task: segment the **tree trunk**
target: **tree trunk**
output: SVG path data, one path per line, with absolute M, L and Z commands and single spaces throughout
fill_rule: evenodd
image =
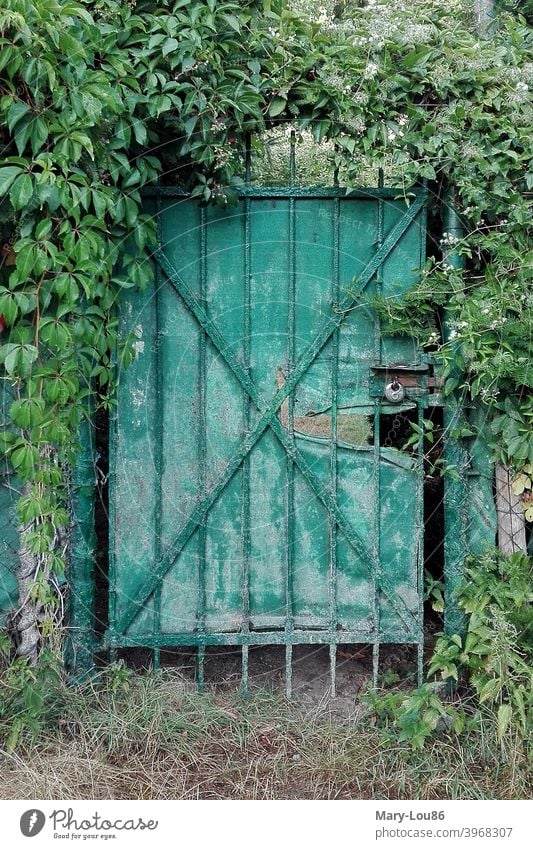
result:
M 33 525 L 19 527 L 20 546 L 19 551 L 19 565 L 17 576 L 20 606 L 15 616 L 14 623 L 17 646 L 17 656 L 26 658 L 33 664 L 37 661 L 40 636 L 38 625 L 38 620 L 40 609 L 40 604 L 31 598 L 31 588 L 39 567 L 38 557 L 31 553 L 25 542 L 32 526 Z M 21 495 L 25 496 L 29 494 L 29 486 L 26 484 Z

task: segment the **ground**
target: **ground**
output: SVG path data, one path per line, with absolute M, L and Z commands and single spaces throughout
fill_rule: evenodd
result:
M 251 653 L 250 697 L 244 702 L 238 692 L 239 656 L 231 652 L 218 652 L 206 661 L 206 694 L 196 693 L 191 662 L 184 655 L 158 673 L 134 672 L 119 664 L 78 686 L 61 684 L 50 705 L 47 723 L 37 741 L 28 740 L 11 753 L 0 748 L 0 775 L 4 799 L 179 799 L 188 798 L 225 799 L 317 799 L 435 799 L 530 798 L 525 757 L 518 742 L 508 741 L 500 747 L 490 724 L 458 737 L 444 732 L 420 753 L 383 732 L 364 696 L 371 676 L 366 650 L 348 649 L 344 658 L 339 652 L 337 700 L 328 699 L 328 652 L 316 647 L 294 652 L 294 699 L 289 703 L 284 696 L 284 653 L 273 649 Z M 410 682 L 414 664 L 413 655 L 390 656 L 390 665 L 404 677 L 396 687 Z M 392 685 L 385 656 L 381 684 Z M 216 673 L 218 684 L 209 683 Z

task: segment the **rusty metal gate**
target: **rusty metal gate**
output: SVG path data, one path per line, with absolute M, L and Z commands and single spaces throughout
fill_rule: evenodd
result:
M 159 235 L 154 284 L 143 292 L 128 290 L 121 304 L 121 330 L 135 333 L 136 362 L 121 374 L 110 471 L 110 597 L 107 647 L 151 646 L 157 662 L 161 647 L 198 646 L 200 685 L 206 645 L 242 645 L 243 679 L 246 688 L 249 645 L 286 645 L 288 692 L 293 644 L 329 644 L 333 687 L 337 644 L 372 643 L 376 674 L 380 643 L 407 643 L 422 647 L 423 458 L 394 445 L 386 437 L 399 414 L 411 411 L 420 424 L 427 405 L 437 402 L 425 357 L 409 338 L 383 337 L 371 299 L 377 293 L 395 299 L 413 285 L 425 256 L 425 190 L 415 190 L 408 203 L 393 190 L 246 189 L 235 208 L 204 207 L 172 189 L 157 189 L 152 199 Z

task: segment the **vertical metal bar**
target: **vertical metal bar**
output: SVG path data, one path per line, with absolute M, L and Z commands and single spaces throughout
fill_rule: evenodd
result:
M 424 406 L 420 399 L 417 405 L 419 436 L 417 459 L 416 517 L 417 555 L 418 618 L 420 628 L 423 635 L 424 607 L 424 482 L 425 478 L 424 467 Z M 417 645 L 417 682 L 420 687 L 423 680 L 423 660 L 424 644 L 422 636 Z
M 242 467 L 241 520 L 243 544 L 242 612 L 242 629 L 243 633 L 249 633 L 250 621 L 249 575 L 250 565 L 251 538 L 250 521 L 250 462 L 248 454 L 244 459 Z M 251 203 L 250 198 L 246 198 L 244 202 L 245 207 L 244 224 L 244 305 L 243 350 L 243 365 L 247 375 L 250 376 L 251 326 L 251 223 L 250 219 Z M 248 668 L 249 650 L 248 645 L 242 645 L 242 656 L 241 695 L 246 698 L 248 692 Z M 245 435 L 249 432 L 250 424 L 250 395 L 245 392 L 243 414 Z M 248 135 L 247 139 L 246 178 L 248 183 L 250 178 L 250 144 Z
M 292 694 L 292 636 L 294 628 L 293 607 L 293 569 L 294 525 L 294 461 L 292 456 L 287 456 L 287 563 L 286 586 L 286 694 L 289 699 Z M 288 324 L 287 330 L 288 342 L 287 368 L 289 377 L 293 371 L 295 364 L 296 255 L 295 250 L 295 231 L 296 221 L 295 200 L 293 196 L 289 200 L 289 253 Z M 294 394 L 290 393 L 288 400 L 288 432 L 291 445 L 294 446 Z M 295 133 L 292 129 L 290 140 L 290 181 L 293 186 L 295 177 Z
M 374 443 L 374 547 L 375 562 L 378 568 L 373 578 L 373 609 L 375 636 L 372 653 L 372 674 L 373 686 L 377 688 L 379 671 L 380 649 L 380 633 L 381 619 L 379 586 L 381 582 L 381 561 L 380 557 L 381 549 L 381 495 L 380 478 L 381 472 L 380 429 L 381 403 L 377 399 L 374 409 L 373 435 Z M 379 313 L 375 309 L 374 314 L 374 354 L 377 363 L 381 363 L 382 357 L 381 324 Z M 382 247 L 384 236 L 384 209 L 383 200 L 380 195 L 377 204 L 377 251 Z M 382 278 L 382 266 L 380 266 L 375 276 L 375 289 L 377 297 L 381 294 Z M 383 188 L 384 178 L 383 168 L 378 170 L 378 188 Z
M 74 675 L 81 676 L 94 666 L 95 636 L 95 616 L 94 551 L 96 540 L 94 524 L 94 510 L 95 476 L 92 443 L 93 430 L 90 422 L 91 408 L 89 408 L 89 418 L 81 423 L 79 431 L 80 450 L 73 469 L 72 505 L 74 517 L 71 539 L 69 616 L 70 621 L 69 638 L 66 644 L 66 660 Z
M 241 648 L 241 695 L 244 700 L 248 697 L 249 673 L 249 646 L 243 644 Z
M 333 179 L 333 183 L 334 187 L 338 187 L 339 185 L 339 168 L 337 164 L 334 165 Z M 335 143 L 334 148 L 334 153 L 337 154 L 339 150 L 338 144 L 337 146 Z
M 245 137 L 245 181 L 246 185 L 249 185 L 251 181 L 251 134 L 247 133 Z
M 329 645 L 330 678 L 330 692 L 331 698 L 336 698 L 336 666 L 337 650 L 337 646 L 336 642 L 331 641 Z
M 155 447 L 155 461 L 156 487 L 154 509 L 155 554 L 156 563 L 160 559 L 162 551 L 161 535 L 162 531 L 162 468 L 164 445 L 163 400 L 164 396 L 163 385 L 164 366 L 161 348 L 162 344 L 162 323 L 161 288 L 163 284 L 160 264 L 156 262 L 155 333 L 156 346 L 155 359 L 155 385 L 156 389 L 155 404 L 155 426 L 156 430 Z M 159 581 L 153 595 L 153 635 L 159 635 L 160 631 L 161 607 L 161 589 L 162 581 Z M 157 226 L 157 240 L 158 248 L 162 248 L 161 198 L 158 194 L 156 204 Z M 153 667 L 155 671 L 160 668 L 160 647 L 153 647 Z
M 380 582 L 381 562 L 380 558 L 381 538 L 381 493 L 380 482 L 381 466 L 380 443 L 380 427 L 381 403 L 378 398 L 375 403 L 373 429 L 374 451 L 374 551 L 377 570 L 374 579 L 374 599 L 373 603 L 374 625 L 376 636 L 373 643 L 372 661 L 373 665 L 373 673 L 372 677 L 373 687 L 377 687 L 378 681 L 380 653 L 380 597 L 376 584 Z
M 445 631 L 449 633 L 461 633 L 464 628 L 464 617 L 456 602 L 456 592 L 463 578 L 463 567 L 466 550 L 466 496 L 464 479 L 468 463 L 468 458 L 463 446 L 452 434 L 461 422 L 463 415 L 462 403 L 460 394 L 456 391 L 447 396 L 443 412 L 444 430 L 444 455 L 445 465 L 456 468 L 454 475 L 444 475 L 444 528 Z M 443 213 L 444 231 L 459 239 L 464 235 L 460 219 L 455 209 L 453 191 L 448 191 L 445 197 Z M 447 263 L 458 269 L 463 268 L 463 259 L 454 246 L 444 252 L 444 256 Z M 450 317 L 445 311 L 444 320 L 444 339 L 447 343 L 450 339 Z
M 296 135 L 294 130 L 291 130 L 290 137 L 290 151 L 289 168 L 290 186 L 294 186 L 296 178 L 296 160 L 295 151 Z
M 331 697 L 336 698 L 336 657 L 337 647 L 336 643 L 337 625 L 337 526 L 334 517 L 329 514 L 329 619 L 330 641 L 330 671 Z M 333 498 L 337 499 L 337 459 L 338 417 L 337 412 L 339 340 L 339 330 L 337 329 L 332 336 L 331 345 L 331 428 L 330 451 L 330 485 Z M 340 201 L 338 197 L 332 201 L 333 207 L 333 244 L 331 297 L 333 305 L 340 301 L 339 263 L 340 239 Z
M 117 456 L 118 418 L 118 411 L 109 414 L 109 454 L 108 477 L 108 596 L 107 604 L 108 610 L 108 626 L 110 637 L 109 662 L 114 663 L 117 658 L 117 651 L 113 644 L 117 619 L 117 575 L 116 552 L 116 507 Z M 123 330 L 120 319 L 122 310 L 118 309 L 119 321 L 119 332 Z M 116 348 L 113 354 L 113 362 L 116 367 Z
M 374 329 L 375 351 L 376 362 L 381 364 L 382 356 L 382 345 L 381 322 L 380 316 L 378 310 L 374 310 Z M 378 250 L 382 246 L 384 235 L 384 205 L 382 197 L 379 197 L 377 207 L 377 246 Z M 375 290 L 377 298 L 381 295 L 382 287 L 382 267 L 380 266 L 375 276 Z M 383 188 L 384 180 L 384 174 L 381 167 L 378 172 L 378 184 L 379 188 Z
M 204 691 L 204 672 L 205 650 L 205 645 L 198 645 L 197 656 L 197 684 L 198 692 L 202 694 Z
M 204 499 L 206 491 L 206 462 L 207 440 L 206 407 L 206 369 L 207 339 L 206 332 L 202 329 L 199 336 L 199 364 L 198 383 L 199 417 L 198 464 L 199 488 L 199 500 Z M 205 580 L 206 558 L 206 533 L 207 513 L 203 518 L 198 530 L 198 617 L 198 628 L 201 634 L 205 634 L 206 620 L 206 601 Z M 205 207 L 200 207 L 200 299 L 207 313 L 208 307 L 206 300 L 207 276 L 207 213 Z M 204 679 L 204 669 L 205 645 L 200 645 L 198 649 L 198 690 L 203 693 Z

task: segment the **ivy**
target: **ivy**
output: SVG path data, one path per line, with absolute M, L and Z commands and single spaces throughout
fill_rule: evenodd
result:
M 147 286 L 151 278 L 150 252 L 155 226 L 142 207 L 142 188 L 154 182 L 179 183 L 202 202 L 233 203 L 239 192 L 247 134 L 261 141 L 266 131 L 285 121 L 329 144 L 332 163 L 348 186 L 357 184 L 363 166 L 383 167 L 401 195 L 423 178 L 439 200 L 446 181 L 455 185 L 466 234 L 458 248 L 465 258 L 466 271 L 448 268 L 439 245 L 417 292 L 420 336 L 438 347 L 446 365 L 463 371 L 470 391 L 488 405 L 509 397 L 520 413 L 532 378 L 527 346 L 531 331 L 530 251 L 527 236 L 533 175 L 529 161 L 531 33 L 523 16 L 504 12 L 493 39 L 484 42 L 474 31 L 467 2 L 346 3 L 309 15 L 310 4 L 225 0 L 173 0 L 169 3 L 54 0 L 6 0 L 0 12 L 0 224 L 3 244 L 0 277 L 0 312 L 5 329 L 0 360 L 12 398 L 1 446 L 24 488 L 18 514 L 43 576 L 62 571 L 64 563 L 52 546 L 67 519 L 64 469 L 75 457 L 79 425 L 96 394 L 110 404 L 114 389 L 114 362 L 126 362 L 134 356 L 128 340 L 119 339 L 114 309 L 122 288 Z M 454 345 L 443 344 L 433 320 L 435 303 L 446 304 L 453 323 Z M 49 604 L 48 582 L 40 581 L 36 589 Z M 510 460 L 522 460 L 508 443 Z

